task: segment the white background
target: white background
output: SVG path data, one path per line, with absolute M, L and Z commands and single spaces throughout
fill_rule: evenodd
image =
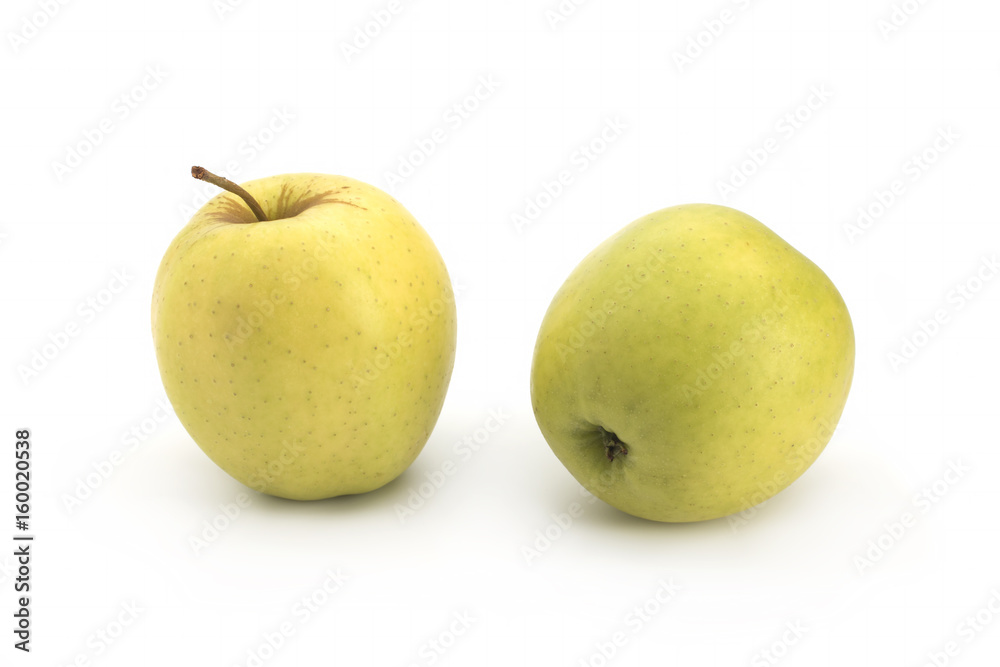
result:
M 955 641 L 948 665 L 993 666 L 1000 651 L 1000 541 L 997 536 L 998 284 L 987 262 L 1000 250 L 996 213 L 1000 5 L 985 1 L 907 3 L 892 25 L 893 0 L 709 2 L 590 0 L 552 26 L 556 2 L 410 0 L 350 62 L 343 48 L 388 2 L 231 0 L 231 12 L 212 0 L 59 2 L 8 0 L 3 4 L 0 259 L 3 367 L 0 514 L 13 535 L 13 431 L 33 429 L 33 653 L 13 650 L 13 547 L 0 547 L 3 664 L 210 665 L 283 665 L 459 665 L 921 665 Z M 160 257 L 206 187 L 189 178 L 192 163 L 227 172 L 237 181 L 300 170 L 346 174 L 392 191 L 433 236 L 459 289 L 459 346 L 452 386 L 435 432 L 411 470 L 377 493 L 305 504 L 257 496 L 231 520 L 223 512 L 245 490 L 204 457 L 173 416 L 165 417 L 149 327 L 150 291 Z M 727 203 L 760 219 L 827 272 L 851 308 L 858 348 L 854 386 L 838 430 L 820 460 L 796 483 L 744 521 L 669 525 L 634 519 L 598 502 L 564 529 L 553 519 L 584 496 L 539 435 L 529 406 L 528 375 L 534 337 L 548 302 L 570 270 L 595 245 L 625 224 L 661 207 L 697 201 Z M 449 458 L 459 470 L 404 522 L 396 508 Z M 519 230 L 513 221 L 563 168 L 574 182 Z M 439 126 L 446 139 L 396 188 L 386 179 Z M 582 171 L 577 151 L 616 118 L 624 128 Z M 481 76 L 497 82 L 460 124 L 445 120 L 450 108 L 475 94 Z M 128 283 L 92 318 L 86 300 L 104 298 L 117 270 Z M 742 164 L 770 138 L 777 148 L 760 167 Z M 56 352 L 45 346 L 71 323 L 81 331 Z M 740 170 L 756 172 L 725 198 L 719 187 Z M 484 446 L 466 461 L 454 443 L 478 436 Z M 286 623 L 295 632 L 274 652 L 264 642 Z M 860 234 L 849 233 L 861 207 L 878 213 Z M 349 578 L 336 593 L 321 591 L 329 569 Z M 295 604 L 311 595 L 324 602 L 305 620 Z M 190 538 L 212 536 L 206 521 L 225 527 L 196 554 Z M 124 457 L 105 479 L 92 475 L 118 450 Z M 897 178 L 904 190 L 883 210 L 878 203 Z M 50 354 L 36 376 L 22 372 L 41 350 Z M 484 437 L 491 410 L 506 415 L 502 428 Z M 663 580 L 679 587 L 666 603 L 655 598 Z M 918 332 L 939 310 L 945 316 L 930 336 Z M 901 364 L 892 360 L 908 340 L 918 345 Z M 123 604 L 141 609 L 123 630 Z M 138 448 L 124 445 L 131 428 L 143 434 Z M 912 171 L 924 151 L 934 164 Z M 616 633 L 625 643 L 604 658 Z M 274 110 L 295 116 L 283 128 Z M 91 494 L 70 508 L 67 497 Z

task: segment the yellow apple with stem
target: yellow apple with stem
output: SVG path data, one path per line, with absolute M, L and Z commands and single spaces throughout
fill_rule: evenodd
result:
M 157 274 L 152 299 L 152 330 L 158 364 L 166 393 L 185 429 L 212 461 L 245 485 L 271 495 L 306 500 L 372 491 L 395 479 L 412 463 L 427 441 L 441 411 L 451 375 L 456 347 L 456 311 L 453 291 L 444 262 L 428 234 L 399 202 L 378 188 L 344 176 L 300 172 L 249 181 L 241 186 L 195 166 L 192 175 L 226 189 L 202 207 L 169 245 Z

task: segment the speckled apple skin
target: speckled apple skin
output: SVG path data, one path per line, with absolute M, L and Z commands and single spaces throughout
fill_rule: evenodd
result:
M 397 477 L 412 463 L 427 441 L 442 408 L 453 367 L 456 344 L 456 308 L 445 264 L 429 236 L 399 202 L 379 189 L 348 177 L 317 174 L 289 174 L 247 182 L 242 186 L 258 200 L 270 220 L 259 223 L 239 197 L 223 191 L 196 213 L 167 249 L 156 278 L 152 302 L 152 334 L 165 391 L 186 431 L 213 461 L 241 483 L 270 495 L 306 500 L 373 491 Z
M 632 515 L 663 522 L 689 522 L 723 517 L 750 508 L 786 488 L 812 464 L 828 442 L 844 408 L 853 377 L 855 346 L 852 324 L 845 303 L 829 278 L 813 263 L 753 217 L 724 206 L 694 204 L 663 209 L 635 221 L 600 245 L 576 267 L 554 298 L 539 330 L 531 374 L 531 396 L 537 423 L 554 453 L 583 486 L 602 500 Z M 607 452 L 608 434 L 613 434 L 627 452 Z

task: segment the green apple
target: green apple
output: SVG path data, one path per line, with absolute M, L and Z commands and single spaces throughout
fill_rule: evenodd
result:
M 268 494 L 293 499 L 318 499 L 375 490 L 400 475 L 422 450 L 441 411 L 451 375 L 456 347 L 456 313 L 452 287 L 444 264 L 430 237 L 400 203 L 380 189 L 347 177 L 309 173 L 289 174 L 246 182 L 244 188 L 196 167 L 192 175 L 227 188 L 199 210 L 167 249 L 156 277 L 152 302 L 152 330 L 158 364 L 167 395 L 188 434 L 215 463 L 241 483 Z
M 808 468 L 827 444 L 842 412 L 852 380 L 855 351 L 853 329 L 845 303 L 828 277 L 814 264 L 754 218 L 725 206 L 697 204 L 667 208 L 638 219 L 598 246 L 574 270 L 553 299 L 539 330 L 531 372 L 532 405 L 540 430 L 558 458 L 590 493 L 634 516 L 665 522 L 686 522 L 713 519 L 745 510 L 783 490 Z

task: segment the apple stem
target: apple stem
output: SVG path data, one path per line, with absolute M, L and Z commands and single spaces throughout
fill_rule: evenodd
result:
M 191 173 L 194 178 L 213 184 L 240 197 L 249 207 L 256 217 L 259 222 L 269 221 L 263 210 L 257 201 L 243 188 L 230 180 L 212 173 L 200 166 L 192 166 Z

